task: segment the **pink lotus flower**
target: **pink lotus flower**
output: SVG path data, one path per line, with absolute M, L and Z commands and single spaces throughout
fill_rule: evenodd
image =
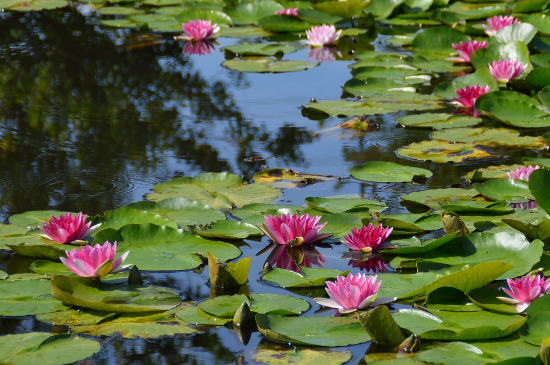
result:
M 519 23 L 520 21 L 512 16 L 496 16 L 487 19 L 487 24 L 483 26 L 486 34 L 490 37 L 494 36 L 498 31 L 510 25 Z
M 455 58 L 447 58 L 450 60 L 457 62 L 470 62 L 470 57 L 472 53 L 478 49 L 486 48 L 488 44 L 487 41 L 478 41 L 474 40 L 474 41 L 463 42 L 459 42 L 458 44 L 453 43 L 452 46 L 457 52 L 459 57 Z
M 342 30 L 336 31 L 335 25 L 328 25 L 324 24 L 320 26 L 315 26 L 308 30 L 306 30 L 307 40 L 303 42 L 310 45 L 313 47 L 317 47 L 329 45 L 333 43 L 338 40 Z
M 493 76 L 499 83 L 506 84 L 512 79 L 519 77 L 523 73 L 527 67 L 517 60 L 498 60 L 500 61 L 495 61 L 491 64 L 488 65 L 490 71 Z
M 363 225 L 361 229 L 352 228 L 351 234 L 342 236 L 347 241 L 343 243 L 353 250 L 359 250 L 363 252 L 370 252 L 377 249 L 390 235 L 393 230 L 392 227 L 383 228 L 381 223 L 376 229 L 371 222 L 367 227 Z
M 129 251 L 127 251 L 114 262 L 117 246 L 116 240 L 112 246 L 108 241 L 102 246 L 98 244 L 94 246 L 86 245 L 80 248 L 75 248 L 70 252 L 66 251 L 67 258 L 60 257 L 61 262 L 77 275 L 85 277 L 97 278 L 102 277 L 110 273 L 116 273 L 121 271 L 127 267 L 120 264 L 128 257 Z
M 314 298 L 317 303 L 327 307 L 336 308 L 341 313 L 346 313 L 361 309 L 365 309 L 375 301 L 381 282 L 376 283 L 377 276 L 367 276 L 364 274 L 348 274 L 348 277 L 338 276 L 335 282 L 326 281 L 326 290 L 331 299 L 323 298 Z
M 37 227 L 46 235 L 41 235 L 42 237 L 61 243 L 68 243 L 85 239 L 100 226 L 100 224 L 90 227 L 91 222 L 86 223 L 87 215 L 83 215 L 80 211 L 73 219 L 72 213 L 67 213 L 57 218 L 52 215 L 48 222 L 43 222 L 44 226 Z
M 466 113 L 472 115 L 476 117 L 479 116 L 479 112 L 474 109 L 477 98 L 482 95 L 488 93 L 490 89 L 489 85 L 482 87 L 478 84 L 471 87 L 467 86 L 464 88 L 456 90 L 458 98 L 453 98 L 455 105 L 460 108 L 463 108 Z
M 542 168 L 538 165 L 533 166 L 529 165 L 529 166 L 516 167 L 516 169 L 509 172 L 507 174 L 510 179 L 517 179 L 527 181 L 529 181 L 529 178 L 533 171 Z
M 189 41 L 184 44 L 182 53 L 186 54 L 191 55 L 200 55 L 211 54 L 212 52 L 215 48 L 212 42 L 206 40 L 204 41 L 199 41 L 195 42 Z
M 201 41 L 213 37 L 216 33 L 220 31 L 220 27 L 216 24 L 212 25 L 210 20 L 197 20 L 191 20 L 187 23 L 182 23 L 183 32 L 187 35 L 182 38 L 192 41 Z
M 498 299 L 511 304 L 516 304 L 516 309 L 518 313 L 523 312 L 534 300 L 543 295 L 550 289 L 550 279 L 545 280 L 543 276 L 539 275 L 533 276 L 525 276 L 515 279 L 507 279 L 507 282 L 510 289 L 503 288 L 503 291 L 512 298 L 504 297 L 497 297 Z
M 299 17 L 298 12 L 298 8 L 287 8 L 285 9 L 277 10 L 275 13 L 275 15 L 287 15 L 292 16 Z
M 301 216 L 286 214 L 282 214 L 282 217 L 269 215 L 264 217 L 266 223 L 257 227 L 272 240 L 279 244 L 294 246 L 298 246 L 321 240 L 330 236 L 332 234 L 318 234 L 327 223 L 318 224 L 322 216 L 311 217 L 307 214 Z
M 309 58 L 319 62 L 331 62 L 336 60 L 336 55 L 341 56 L 340 52 L 333 50 L 332 48 L 323 46 L 324 47 L 313 47 L 309 50 L 308 54 Z

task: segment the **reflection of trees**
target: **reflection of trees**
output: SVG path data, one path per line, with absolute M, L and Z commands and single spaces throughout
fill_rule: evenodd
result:
M 289 161 L 300 161 L 299 144 L 308 143 L 312 139 L 296 136 L 286 128 L 272 138 L 262 126 L 255 125 L 242 115 L 232 96 L 229 83 L 218 80 L 206 80 L 181 53 L 181 45 L 173 41 L 128 30 L 97 32 L 94 19 L 86 19 L 74 11 L 67 14 L 63 11 L 10 13 L 0 15 L 0 28 L 10 31 L 0 32 L 0 62 L 2 69 L 0 76 L 0 202 L 4 215 L 35 209 L 53 208 L 71 210 L 83 210 L 92 214 L 119 206 L 132 200 L 131 192 L 136 182 L 153 183 L 186 173 L 187 168 L 195 171 L 230 171 L 250 176 L 258 166 L 247 166 L 241 159 L 260 152 L 255 144 L 267 142 L 269 150 Z M 186 167 L 170 165 L 168 157 L 174 158 Z M 234 153 L 227 154 L 227 144 Z

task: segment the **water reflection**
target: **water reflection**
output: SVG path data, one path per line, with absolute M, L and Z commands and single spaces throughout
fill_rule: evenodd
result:
M 331 62 L 336 60 L 336 56 L 341 57 L 341 52 L 337 51 L 330 47 L 323 46 L 323 47 L 311 47 L 308 53 L 309 58 L 315 61 L 324 62 Z
M 272 246 L 274 246 L 266 260 L 271 266 L 296 272 L 301 272 L 299 266 L 311 268 L 312 267 L 323 267 L 323 264 L 327 262 L 323 255 L 312 245 L 307 245 L 295 247 L 289 247 L 285 245 L 275 244 L 271 244 L 261 251 L 264 252 Z
M 213 42 L 206 40 L 202 41 L 198 41 L 196 42 L 188 41 L 184 43 L 183 49 L 182 53 L 189 55 L 202 55 L 211 54 L 215 47 Z
M 75 10 L 68 12 L 58 11 L 1 14 L 0 26 L 11 31 L 0 33 L 0 62 L 3 71 L 0 78 L 0 216 L 5 219 L 12 214 L 30 210 L 47 208 L 96 214 L 138 200 L 156 183 L 191 172 L 226 171 L 237 173 L 249 179 L 261 166 L 243 161 L 248 156 L 271 152 L 286 162 L 303 163 L 303 154 L 299 146 L 314 141 L 308 130 L 291 126 L 283 126 L 274 131 L 244 116 L 232 95 L 236 88 L 247 87 L 246 75 L 238 74 L 239 82 L 227 81 L 235 72 L 206 77 L 189 58 L 181 55 L 180 43 L 158 35 L 146 35 L 133 30 L 97 31 L 97 19 L 84 17 Z M 193 45 L 184 45 L 184 52 L 202 54 L 210 53 L 214 46 L 206 42 L 198 42 Z
M 341 259 L 349 260 L 348 265 L 354 268 L 358 268 L 359 270 L 371 273 L 386 272 L 387 270 L 388 263 L 383 260 L 378 254 L 366 254 L 361 252 L 352 251 L 344 253 Z

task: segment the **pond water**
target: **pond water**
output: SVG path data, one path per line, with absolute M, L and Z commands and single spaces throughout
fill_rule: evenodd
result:
M 7 223 L 8 216 L 32 210 L 82 211 L 93 216 L 143 199 L 156 184 L 179 176 L 192 176 L 204 172 L 231 172 L 250 182 L 253 175 L 265 166 L 339 177 L 330 181 L 284 189 L 281 202 L 301 205 L 306 197 L 357 194 L 369 199 L 379 199 L 389 205 L 388 213 L 408 213 L 400 204 L 400 195 L 428 188 L 468 186 L 462 177 L 466 172 L 491 165 L 521 163 L 522 156 L 537 156 L 535 151 L 507 151 L 488 161 L 438 164 L 402 159 L 395 152 L 409 143 L 425 140 L 429 132 L 400 127 L 395 118 L 407 114 L 399 112 L 371 118 L 378 126 L 364 133 L 338 127 L 345 119 L 334 117 L 314 121 L 303 115 L 302 107 L 312 100 L 332 100 L 348 96 L 341 88 L 352 77 L 350 66 L 354 57 L 344 53 L 339 59 L 305 71 L 277 74 L 244 73 L 223 68 L 220 64 L 227 59 L 221 47 L 242 43 L 242 39 L 220 38 L 212 54 L 200 56 L 182 54 L 183 43 L 163 34 L 99 28 L 95 16 L 83 16 L 74 8 L 67 10 L 20 13 L 0 13 L 0 182 L 0 218 Z M 157 339 L 123 339 L 117 335 L 101 339 L 101 351 L 81 363 L 188 364 L 252 364 L 256 349 L 281 349 L 289 346 L 268 341 L 257 332 L 237 331 L 223 326 L 219 328 L 204 328 L 202 333 Z M 429 169 L 435 176 L 423 183 L 370 183 L 349 178 L 351 167 L 369 161 L 391 161 Z M 208 270 L 201 269 L 171 273 L 144 272 L 146 283 L 170 287 L 180 291 L 183 299 L 197 301 L 217 294 L 208 284 Z M 311 260 L 326 268 L 345 270 L 350 268 L 348 262 L 340 258 L 349 250 L 344 246 L 327 244 L 307 253 Z M 29 317 L 0 317 L 2 335 L 42 330 L 62 332 L 66 329 L 46 325 Z M 356 50 L 394 51 L 401 49 L 384 41 L 396 30 L 377 26 L 361 37 Z M 245 239 L 240 247 L 244 257 L 252 256 L 251 278 L 257 278 L 269 254 L 263 250 L 269 243 L 265 236 L 261 241 Z M 25 272 L 29 262 L 6 251 L 0 251 L 0 269 L 10 273 Z M 284 294 L 289 292 L 252 279 L 241 292 L 266 292 Z M 321 308 L 310 299 L 323 293 L 323 288 L 293 292 L 312 305 L 306 315 L 313 315 Z M 369 344 L 348 347 L 353 353 L 352 363 L 360 362 Z M 284 58 L 307 60 L 309 48 L 304 47 Z M 423 86 L 429 90 L 444 78 Z

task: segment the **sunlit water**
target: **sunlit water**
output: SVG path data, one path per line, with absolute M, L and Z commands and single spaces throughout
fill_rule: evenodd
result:
M 99 29 L 94 18 L 84 18 L 75 11 L 19 14 L 0 14 L 0 120 L 0 215 L 5 222 L 10 215 L 31 210 L 52 209 L 84 212 L 93 215 L 142 199 L 156 184 L 178 176 L 190 176 L 207 171 L 236 173 L 249 181 L 262 166 L 288 168 L 304 172 L 338 176 L 342 179 L 284 190 L 283 202 L 302 204 L 305 197 L 359 194 L 367 198 L 379 198 L 390 206 L 389 212 L 406 212 L 399 204 L 401 195 L 428 187 L 445 187 L 462 182 L 461 176 L 475 168 L 493 163 L 517 163 L 520 157 L 507 156 L 481 164 L 437 164 L 406 161 L 410 165 L 421 166 L 434 172 L 434 177 L 425 184 L 380 184 L 359 182 L 348 177 L 352 165 L 378 160 L 403 162 L 395 153 L 399 147 L 427 138 L 427 132 L 404 129 L 398 126 L 394 115 L 375 117 L 381 128 L 362 134 L 339 128 L 339 117 L 318 121 L 303 118 L 301 109 L 310 99 L 325 100 L 341 98 L 343 85 L 351 76 L 348 61 L 327 62 L 307 71 L 283 74 L 255 74 L 232 71 L 219 66 L 226 59 L 220 48 L 240 41 L 222 38 L 211 56 L 187 56 L 182 54 L 182 44 L 167 36 L 146 37 L 131 31 L 108 31 Z M 102 351 L 92 357 L 93 363 L 171 364 L 176 363 L 213 364 L 250 363 L 257 348 L 281 346 L 265 340 L 256 332 L 249 334 L 223 328 L 205 328 L 202 334 L 150 340 L 125 340 L 115 336 L 102 340 Z M 145 273 L 146 282 L 172 287 L 180 291 L 184 300 L 201 300 L 211 296 L 207 272 L 194 270 L 167 274 Z M 256 281 L 269 253 L 258 254 L 268 243 L 265 237 L 262 241 L 244 240 L 243 256 L 253 256 L 247 291 L 284 293 L 288 292 Z M 30 318 L 2 318 L 0 322 L 3 334 L 52 329 Z M 349 269 L 348 260 L 340 260 L 348 248 L 329 245 L 317 248 L 326 268 Z M 23 267 L 8 252 L 1 252 L 0 269 L 15 273 Z M 323 293 L 320 289 L 294 292 L 312 304 L 308 316 L 320 309 L 310 298 Z M 354 356 L 351 363 L 359 362 L 369 345 L 350 346 Z M 384 50 L 383 36 L 373 36 L 371 49 Z M 307 48 L 289 55 L 287 59 L 308 59 Z M 261 161 L 249 162 L 252 156 L 262 156 Z

